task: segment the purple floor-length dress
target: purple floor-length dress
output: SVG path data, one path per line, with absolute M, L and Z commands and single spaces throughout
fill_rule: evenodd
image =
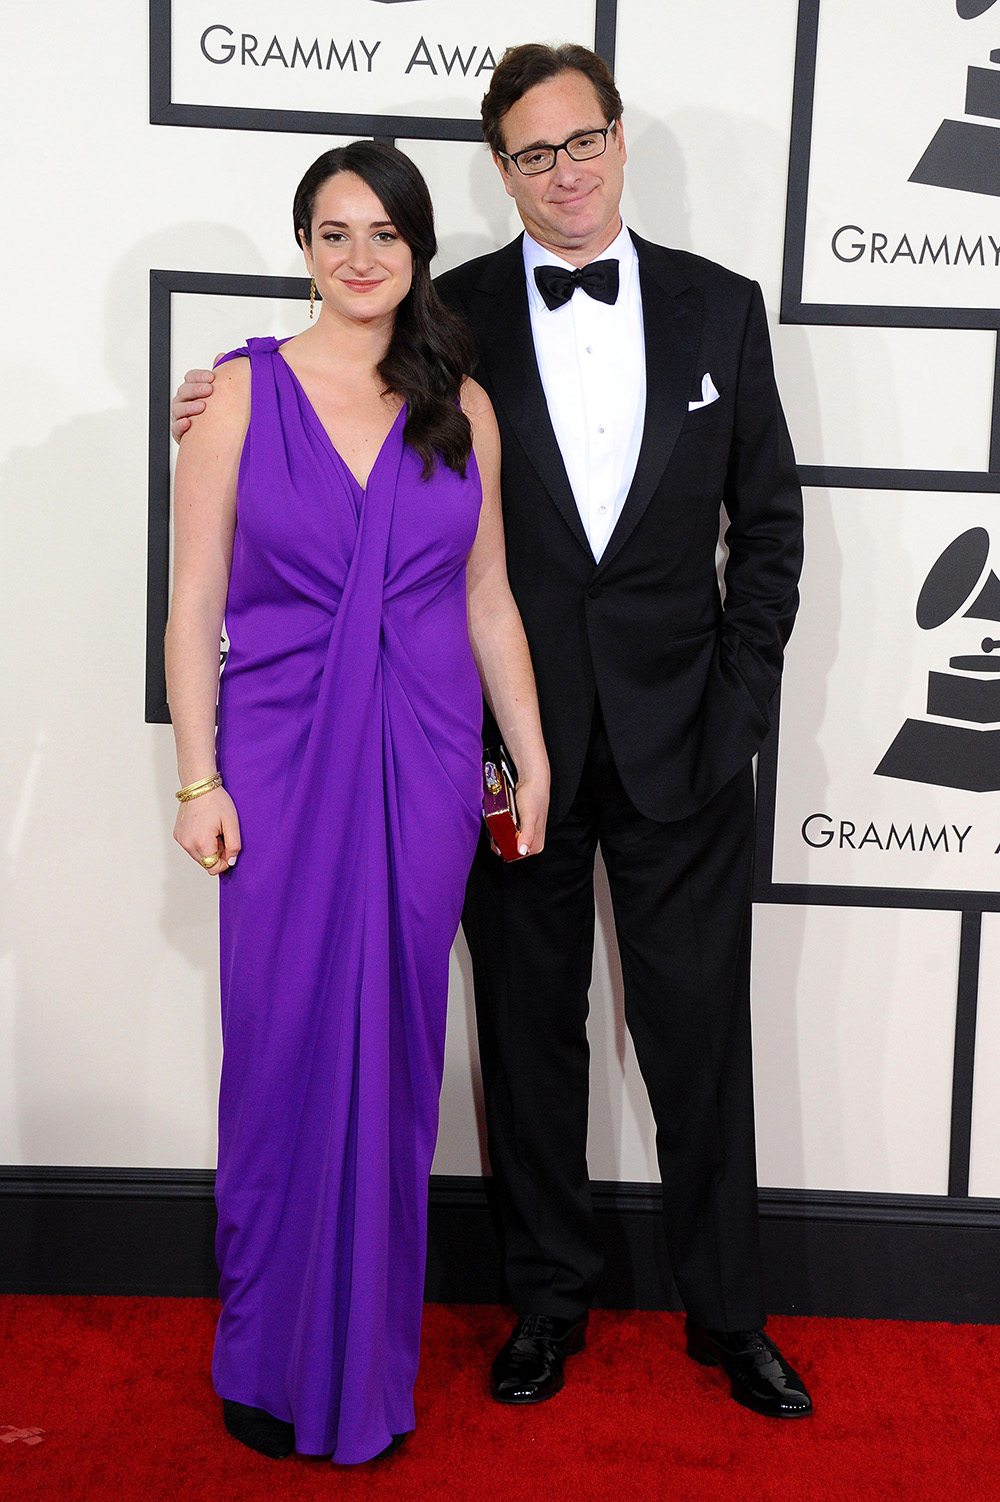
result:
M 251 415 L 239 471 L 237 521 L 226 620 L 231 645 L 220 688 L 219 764 L 240 816 L 243 848 L 238 865 L 221 880 L 221 966 L 224 1054 L 220 1102 L 217 1245 L 223 1302 L 212 1370 L 217 1393 L 294 1423 L 297 1450 L 349 1463 L 367 1460 L 413 1426 L 425 1254 L 427 1183 L 437 1128 L 449 957 L 481 819 L 481 697 L 467 632 L 465 562 L 478 526 L 481 491 L 473 458 L 465 480 L 441 464 L 425 483 L 418 456 L 403 444 L 405 408 L 392 426 L 364 492 L 334 447 L 274 338 L 261 338 L 226 358 L 250 354 Z

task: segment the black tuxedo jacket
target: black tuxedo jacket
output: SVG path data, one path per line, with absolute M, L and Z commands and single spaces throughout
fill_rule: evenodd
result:
M 474 373 L 494 403 L 502 441 L 502 493 L 509 577 L 531 649 L 552 773 L 551 819 L 563 817 L 577 789 L 598 698 L 619 774 L 636 808 L 658 821 L 679 819 L 701 808 L 752 756 L 764 737 L 796 608 L 802 544 L 801 498 L 792 449 L 776 390 L 763 300 L 756 284 L 694 255 L 657 246 L 633 236 L 638 251 L 647 369 L 645 428 L 636 472 L 619 520 L 599 562 L 591 552 L 551 425 L 534 354 L 520 240 L 438 277 L 436 287 L 447 304 L 465 315 L 478 342 L 479 362 Z M 716 575 L 720 505 L 728 517 L 724 604 Z M 690 413 L 706 372 L 710 373 L 720 399 Z

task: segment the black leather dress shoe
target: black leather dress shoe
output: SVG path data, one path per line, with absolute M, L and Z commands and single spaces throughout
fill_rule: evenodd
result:
M 564 1365 L 566 1357 L 584 1349 L 588 1316 L 585 1312 L 578 1320 L 572 1320 L 539 1314 L 531 1314 L 521 1318 L 493 1363 L 491 1378 L 491 1394 L 496 1401 L 511 1404 L 528 1404 L 540 1402 L 556 1394 L 564 1386 Z
M 760 1414 L 784 1418 L 804 1416 L 812 1412 L 812 1401 L 802 1380 L 785 1360 L 776 1346 L 762 1330 L 727 1332 L 709 1330 L 689 1320 L 686 1324 L 687 1352 L 693 1359 L 706 1366 L 720 1365 L 730 1378 L 732 1395 L 738 1402 Z

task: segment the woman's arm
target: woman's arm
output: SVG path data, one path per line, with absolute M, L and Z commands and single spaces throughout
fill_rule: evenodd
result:
M 243 359 L 229 363 L 216 374 L 214 399 L 203 414 L 195 418 L 178 456 L 174 488 L 174 558 L 172 600 L 165 641 L 165 656 L 168 698 L 175 736 L 180 784 L 185 787 L 212 776 L 216 772 L 215 741 L 220 642 L 233 548 L 238 467 L 249 416 L 249 362 Z M 223 788 L 180 804 L 173 837 L 202 865 L 213 852 L 219 856 L 210 873 L 218 876 L 234 862 L 241 844 L 235 807 Z
M 483 389 L 468 379 L 463 386 L 461 404 L 472 425 L 475 454 L 482 482 L 483 499 L 478 532 L 467 564 L 467 592 L 470 641 L 486 699 L 518 769 L 517 794 L 522 854 L 537 853 L 543 848 L 549 795 L 549 767 L 542 735 L 534 677 L 522 623 L 507 580 L 500 494 L 500 440 L 494 413 Z

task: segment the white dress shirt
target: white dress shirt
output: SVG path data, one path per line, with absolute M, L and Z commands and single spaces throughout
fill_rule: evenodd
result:
M 595 260 L 619 261 L 619 295 L 614 305 L 603 304 L 578 288 L 563 306 L 548 310 L 534 280 L 535 267 L 554 264 L 572 272 L 575 268 L 524 234 L 523 247 L 531 327 L 537 363 L 550 417 L 587 538 L 596 559 L 600 559 L 624 505 L 638 459 L 645 417 L 646 379 L 642 313 L 637 253 L 624 224 L 614 242 Z

